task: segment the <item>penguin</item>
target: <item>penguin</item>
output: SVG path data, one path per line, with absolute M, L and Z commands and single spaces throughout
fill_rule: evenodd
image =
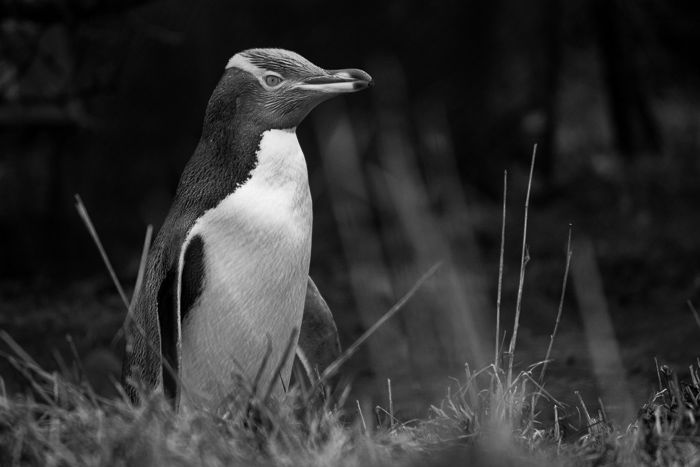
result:
M 142 289 L 136 298 L 127 330 L 122 376 L 125 389 L 135 403 L 143 392 L 162 391 L 178 411 L 182 406 L 215 408 L 226 402 L 241 380 L 280 397 L 289 383 L 293 360 L 286 348 L 297 343 L 306 362 L 321 372 L 339 352 L 337 331 L 332 314 L 309 275 L 313 215 L 306 162 L 294 130 L 316 105 L 334 96 L 363 90 L 373 84 L 370 74 L 358 69 L 324 70 L 298 54 L 284 49 L 262 48 L 238 52 L 229 61 L 207 105 L 200 140 L 182 174 L 172 206 L 149 252 Z

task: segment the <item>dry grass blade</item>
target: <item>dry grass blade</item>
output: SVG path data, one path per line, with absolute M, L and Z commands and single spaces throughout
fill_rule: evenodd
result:
M 589 430 L 589 434 L 592 434 L 591 430 L 594 424 L 594 421 L 592 417 L 591 417 L 586 405 L 579 391 L 578 390 L 574 391 L 574 392 L 578 399 L 582 409 L 585 417 L 588 430 Z
M 557 314 L 552 334 L 551 333 L 549 343 L 539 377 L 540 384 L 544 381 L 544 378 L 549 361 L 553 345 L 554 340 L 556 336 L 562 315 L 563 306 L 569 274 L 572 255 L 572 224 L 569 225 L 566 253 L 566 262 Z
M 114 270 L 100 239 L 96 231 L 83 202 L 79 195 L 75 194 L 76 204 L 76 208 L 98 249 L 113 282 L 127 310 L 129 309 L 129 301 Z
M 658 386 L 658 390 L 659 392 L 663 392 L 664 388 L 661 378 L 661 370 L 657 357 L 654 357 L 655 366 L 657 378 Z
M 544 394 L 546 397 L 548 399 L 555 404 L 563 408 L 565 407 L 563 403 L 559 401 L 550 393 L 538 382 L 531 376 L 530 372 L 524 372 L 523 377 L 531 382 L 538 390 L 538 394 Z
M 46 390 L 43 385 L 40 385 L 32 375 L 38 375 L 45 383 L 54 382 L 55 380 L 54 376 L 41 368 L 41 366 L 28 354 L 22 348 L 6 331 L 0 329 L 0 339 L 20 358 L 18 359 L 4 352 L 0 352 L 0 356 L 8 360 L 9 363 L 26 378 L 38 395 L 50 406 L 54 406 L 55 402 Z
M 533 148 L 524 209 L 524 219 L 521 257 L 520 272 L 517 295 L 516 307 L 513 330 L 508 351 L 509 358 L 508 377 L 509 386 L 512 378 L 512 370 L 514 354 L 517 338 L 521 310 L 523 289 L 524 285 L 525 271 L 528 256 L 527 249 L 527 235 L 528 221 L 529 205 L 533 175 L 537 150 L 537 143 Z
M 505 169 L 503 179 L 503 198 L 501 236 L 499 259 L 498 288 L 497 289 L 496 316 L 495 350 L 494 363 L 497 372 L 498 371 L 500 350 L 499 346 L 500 324 L 501 311 L 502 289 L 504 269 L 505 234 L 506 220 L 506 212 L 507 202 L 506 198 L 507 194 L 507 171 Z
M 368 329 L 351 345 L 332 363 L 328 366 L 319 379 L 317 385 L 324 382 L 338 371 L 338 370 L 357 350 L 366 340 L 370 337 L 388 320 L 397 313 L 422 285 L 426 281 L 436 272 L 442 263 L 435 263 L 427 272 L 422 275 L 405 295 Z
M 277 380 L 276 376 L 281 375 L 282 368 L 289 359 L 291 355 L 294 355 L 299 332 L 296 327 L 292 329 L 286 346 L 278 364 L 273 373 L 273 376 L 269 384 L 263 399 L 263 403 L 267 403 L 271 395 Z M 279 377 L 280 382 L 284 385 L 284 381 Z M 286 392 L 286 387 L 282 389 Z
M 394 419 L 395 421 L 394 412 L 393 397 L 392 393 L 391 380 L 390 378 L 387 378 L 387 386 L 388 396 L 389 408 L 390 420 L 391 424 L 390 427 L 393 428 L 394 426 Z
M 304 376 L 308 382 L 313 382 L 316 375 L 305 353 L 298 345 L 295 350 L 295 355 L 301 366 L 301 371 L 303 371 L 303 375 L 300 372 L 299 376 L 300 376 L 297 380 L 301 382 L 304 379 L 300 377 L 303 376 Z
M 30 367 L 35 371 L 42 375 L 48 375 L 30 355 L 4 330 L 0 330 L 0 339 L 6 343 L 10 349 L 14 352 Z
M 269 334 L 266 334 L 266 345 L 265 352 L 262 359 L 252 385 L 251 388 L 250 398 L 254 398 L 257 392 L 258 387 L 272 351 L 272 344 L 271 339 Z M 274 376 L 270 383 L 271 385 L 274 380 Z
M 148 255 L 152 237 L 153 229 L 151 225 L 148 225 L 146 231 L 142 252 L 139 264 L 139 268 L 132 298 L 130 303 L 129 312 L 127 316 L 127 320 L 130 319 L 136 301 L 140 293 L 144 278 Z
M 356 405 L 357 409 L 360 419 L 363 430 L 363 434 L 367 434 L 367 427 L 363 413 L 361 407 L 359 400 L 356 400 Z
M 84 379 L 86 375 L 86 372 L 81 359 L 78 351 L 72 336 L 69 334 L 65 336 L 66 343 L 67 342 L 72 355 L 73 361 L 76 366 L 79 375 L 79 379 Z
M 135 305 L 140 293 L 145 276 L 145 269 L 146 267 L 148 254 L 151 242 L 153 229 L 151 225 L 147 226 L 141 257 L 135 285 L 131 300 L 128 308 L 127 315 L 124 322 L 112 341 L 112 346 L 124 334 L 133 317 L 133 312 Z
M 693 315 L 697 325 L 700 327 L 700 315 L 690 300 L 688 300 L 687 303 Z

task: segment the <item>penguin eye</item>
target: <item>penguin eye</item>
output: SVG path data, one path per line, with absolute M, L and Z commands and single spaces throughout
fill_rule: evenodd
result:
M 264 77 L 264 78 L 266 85 L 270 87 L 275 87 L 281 84 L 282 80 L 282 78 L 278 76 L 274 75 L 268 75 Z

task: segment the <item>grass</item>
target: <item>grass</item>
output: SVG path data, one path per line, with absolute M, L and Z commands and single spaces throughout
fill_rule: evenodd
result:
M 582 435 L 566 436 L 572 422 L 557 416 L 553 423 L 544 423 L 531 405 L 535 397 L 555 406 L 557 415 L 569 410 L 549 396 L 533 378 L 538 364 L 515 376 L 510 387 L 505 386 L 508 372 L 491 365 L 475 373 L 466 367 L 463 376 L 452 384 L 440 404 L 431 406 L 428 418 L 410 422 L 397 422 L 390 410 L 378 407 L 374 415 L 349 413 L 328 404 L 308 407 L 308 395 L 296 387 L 277 407 L 255 406 L 263 417 L 249 417 L 250 412 L 224 406 L 215 412 L 199 411 L 175 414 L 160 394 L 147 398 L 138 407 L 129 403 L 126 398 L 106 399 L 96 396 L 87 384 L 71 383 L 58 374 L 45 372 L 14 346 L 18 355 L 8 356 L 30 381 L 34 390 L 25 396 L 0 396 L 0 465 L 345 465 L 450 465 L 456 459 L 470 458 L 475 465 L 509 464 L 514 465 L 692 465 L 700 461 L 700 433 L 697 422 L 700 417 L 700 365 L 691 367 L 692 383 L 679 383 L 666 367 L 659 367 L 659 391 L 641 408 L 638 420 L 622 431 L 610 425 L 602 408 L 595 414 L 581 402 L 585 430 Z

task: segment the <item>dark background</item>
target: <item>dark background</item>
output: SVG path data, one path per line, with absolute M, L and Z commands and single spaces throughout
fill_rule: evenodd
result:
M 444 393 L 452 375 L 483 366 L 493 355 L 503 172 L 508 169 L 508 204 L 502 312 L 509 342 L 515 307 L 527 173 L 533 144 L 538 143 L 528 237 L 529 253 L 516 365 L 520 368 L 543 359 L 556 313 L 563 273 L 568 224 L 574 225 L 574 264 L 589 264 L 573 277 L 567 298 L 547 384 L 556 397 L 571 401 L 576 388 L 594 401 L 609 379 L 627 379 L 630 396 L 637 404 L 650 395 L 656 377 L 654 358 L 683 372 L 698 354 L 700 332 L 685 302 L 699 296 L 700 94 L 700 5 L 694 1 L 556 0 L 335 2 L 127 1 L 0 1 L 0 326 L 48 368 L 72 372 L 74 353 L 96 386 L 109 393 L 109 380 L 119 369 L 117 332 L 126 312 L 74 207 L 73 194 L 79 193 L 128 292 L 134 283 L 146 224 L 158 227 L 166 215 L 181 170 L 196 145 L 207 100 L 231 55 L 248 47 L 274 46 L 294 50 L 324 68 L 362 67 L 376 79 L 374 89 L 323 104 L 297 129 L 307 159 L 316 215 L 311 273 L 335 314 L 346 347 L 438 260 L 444 265 L 397 318 L 375 335 L 346 368 L 345 377 L 354 382 L 354 395 L 368 404 L 386 403 L 386 378 L 391 378 L 396 409 L 413 415 Z M 586 297 L 594 297 L 594 311 L 611 322 L 613 334 L 590 332 Z M 601 340 L 612 344 L 613 363 L 603 368 L 588 356 Z M 5 361 L 0 366 L 6 386 L 17 391 L 26 385 Z M 593 266 L 576 256 L 591 244 Z M 615 357 L 625 366 L 621 375 Z

